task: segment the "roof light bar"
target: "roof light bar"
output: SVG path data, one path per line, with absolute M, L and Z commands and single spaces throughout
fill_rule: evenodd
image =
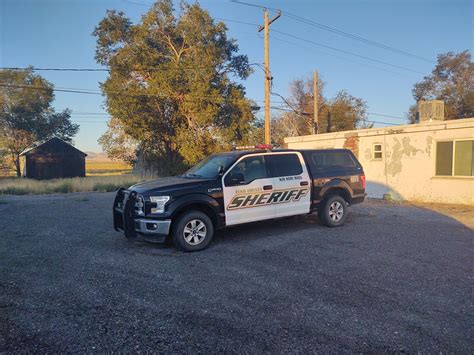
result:
M 237 146 L 233 149 L 238 150 L 251 150 L 255 149 L 264 150 L 269 150 L 273 149 L 273 146 L 270 144 L 256 144 L 258 145 L 250 146 L 252 145 L 246 146 Z

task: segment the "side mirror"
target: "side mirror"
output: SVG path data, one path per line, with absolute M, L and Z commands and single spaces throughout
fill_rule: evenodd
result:
M 223 166 L 219 166 L 218 169 L 218 176 L 222 176 L 224 173 L 224 168 Z
M 237 185 L 244 181 L 244 177 L 242 173 L 231 173 L 233 174 L 229 174 L 229 175 L 226 179 L 226 183 L 230 185 Z

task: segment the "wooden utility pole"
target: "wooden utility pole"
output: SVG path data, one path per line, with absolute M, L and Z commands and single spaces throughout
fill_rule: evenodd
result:
M 313 102 L 314 117 L 312 131 L 313 134 L 317 134 L 318 132 L 319 119 L 318 114 L 318 73 L 315 69 L 313 76 L 313 92 L 314 104 Z
M 279 10 L 277 16 L 270 20 L 269 19 L 268 9 L 264 9 L 264 26 L 259 26 L 258 32 L 264 31 L 264 61 L 265 83 L 265 111 L 264 109 L 265 117 L 264 127 L 265 135 L 265 144 L 271 144 L 270 129 L 270 87 L 272 78 L 270 73 L 269 64 L 269 28 L 270 24 L 277 20 L 281 16 L 281 12 Z

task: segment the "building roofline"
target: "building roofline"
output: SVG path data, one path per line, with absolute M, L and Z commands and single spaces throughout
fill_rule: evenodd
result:
M 67 142 L 60 138 L 56 137 L 53 137 L 51 138 L 41 142 L 37 143 L 33 146 L 25 149 L 25 150 L 21 152 L 19 156 L 23 156 L 27 155 L 31 152 L 43 145 L 53 140 L 59 140 L 65 144 L 69 145 L 70 146 L 85 157 L 88 155 L 75 147 L 71 144 Z
M 449 127 L 450 128 L 454 128 L 457 126 L 461 126 L 458 128 L 470 127 L 474 127 L 474 118 L 462 118 L 464 119 L 444 120 L 436 120 L 414 124 L 409 124 L 385 127 L 380 127 L 360 129 L 327 133 L 308 135 L 289 137 L 284 138 L 284 143 L 290 143 L 308 141 L 332 139 L 349 136 L 364 136 L 381 135 L 403 133 L 418 132 L 422 131 L 440 129 Z

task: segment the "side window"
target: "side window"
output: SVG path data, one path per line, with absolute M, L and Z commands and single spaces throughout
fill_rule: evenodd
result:
M 436 159 L 436 175 L 441 176 L 452 176 L 453 154 L 453 141 L 449 142 L 437 142 Z
M 455 141 L 454 167 L 454 176 L 474 176 L 474 141 L 472 140 L 470 141 Z
M 325 163 L 324 154 L 322 153 L 315 153 L 312 155 L 312 159 L 314 164 L 317 169 L 324 167 L 324 161 Z
M 315 166 L 317 170 L 337 170 L 350 168 L 354 168 L 356 165 L 350 154 L 346 152 L 342 151 L 335 151 L 331 152 L 317 152 L 312 155 L 312 159 Z
M 263 156 L 255 156 L 249 157 L 243 159 L 235 165 L 225 177 L 225 185 L 227 186 L 244 185 L 248 184 L 257 179 L 267 178 L 267 171 L 265 163 Z
M 474 176 L 474 140 L 458 140 L 456 141 L 437 142 L 436 151 L 435 174 L 438 176 Z
M 276 154 L 274 155 L 267 155 L 266 158 L 267 163 L 272 167 L 271 172 L 271 177 L 280 177 L 298 175 L 302 174 L 302 166 L 300 160 L 296 154 Z
M 373 159 L 376 160 L 381 160 L 382 158 L 382 144 L 378 143 L 374 143 L 376 144 L 373 144 Z

